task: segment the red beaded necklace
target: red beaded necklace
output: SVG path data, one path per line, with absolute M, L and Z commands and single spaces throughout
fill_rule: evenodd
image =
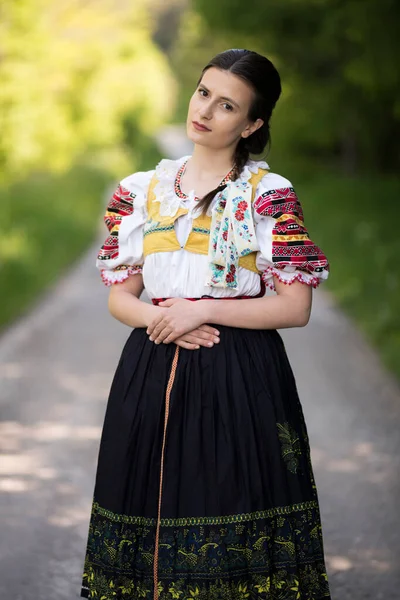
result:
M 187 159 L 181 166 L 178 171 L 175 178 L 174 187 L 175 194 L 182 199 L 187 199 L 188 195 L 183 192 L 180 185 L 182 176 L 184 173 L 187 163 L 189 159 Z M 232 175 L 234 171 L 234 166 L 223 179 L 218 187 L 226 184 L 230 180 Z M 196 195 L 195 198 L 196 200 L 200 200 Z

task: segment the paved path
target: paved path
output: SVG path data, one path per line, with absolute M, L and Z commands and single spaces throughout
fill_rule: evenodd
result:
M 70 600 L 78 598 L 100 435 L 111 380 L 124 343 L 131 330 L 112 318 L 107 311 L 107 291 L 94 266 L 95 255 L 106 230 L 79 264 L 26 316 L 0 338 L 0 498 L 1 524 L 0 551 L 0 598 L 15 600 Z M 398 517 L 400 490 L 400 391 L 361 336 L 335 306 L 329 294 L 321 287 L 314 294 L 312 318 L 306 328 L 281 330 L 296 377 L 310 436 L 312 457 L 321 506 L 326 556 L 333 600 L 398 600 L 400 596 L 400 530 Z

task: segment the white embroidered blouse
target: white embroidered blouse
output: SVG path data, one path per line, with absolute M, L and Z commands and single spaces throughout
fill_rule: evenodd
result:
M 179 169 L 191 156 L 185 156 L 175 160 L 163 159 L 154 170 L 134 173 L 122 179 L 108 205 L 104 219 L 110 234 L 98 253 L 96 264 L 106 285 L 121 282 L 131 275 L 142 273 L 144 285 L 150 298 L 181 297 L 199 298 L 204 295 L 218 297 L 246 295 L 255 296 L 261 292 L 263 283 L 275 291 L 274 277 L 287 284 L 297 280 L 304 284 L 316 287 L 329 276 L 329 263 L 321 249 L 312 242 L 305 227 L 302 208 L 290 180 L 269 171 L 258 184 L 251 211 L 246 211 L 247 215 L 235 239 L 242 241 L 243 231 L 254 230 L 256 239 L 252 241 L 252 245 L 240 255 L 256 250 L 256 265 L 261 275 L 239 266 L 233 283 L 216 282 L 210 275 L 219 250 L 223 251 L 223 247 L 212 250 L 212 241 L 216 239 L 216 232 L 211 229 L 209 255 L 194 253 L 183 248 L 191 230 L 193 217 L 198 216 L 194 189 L 184 199 L 176 194 L 175 180 Z M 158 182 L 154 189 L 156 200 L 161 202 L 159 214 L 173 216 L 181 206 L 188 209 L 188 213 L 177 218 L 174 225 L 177 238 L 181 246 L 180 250 L 151 253 L 143 257 L 143 231 L 147 218 L 147 193 L 151 179 L 156 171 Z M 256 173 L 258 168 L 269 169 L 267 162 L 249 160 L 242 171 L 240 178 L 234 182 L 229 182 L 226 189 L 215 196 L 207 213 L 214 216 L 218 205 L 225 207 L 227 203 L 220 198 L 229 198 L 229 190 L 234 190 L 235 200 L 239 199 L 238 194 L 250 187 L 248 182 L 252 173 Z M 234 232 L 234 223 L 230 229 Z

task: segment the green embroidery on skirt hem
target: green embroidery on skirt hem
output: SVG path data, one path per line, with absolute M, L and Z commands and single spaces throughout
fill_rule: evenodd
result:
M 195 598 L 199 600 L 244 600 L 248 598 L 270 598 L 273 593 L 275 598 L 286 600 L 298 600 L 302 598 L 309 600 L 325 598 L 330 598 L 326 572 L 322 564 L 317 565 L 308 565 L 299 569 L 298 574 L 290 573 L 285 569 L 280 569 L 271 575 L 256 575 L 252 577 L 233 581 L 225 581 L 222 577 L 215 578 L 213 583 L 206 584 L 178 578 L 174 581 L 158 581 L 158 589 L 160 600 L 191 600 Z M 110 600 L 117 596 L 131 598 L 134 592 L 136 598 L 152 599 L 152 580 L 134 581 L 121 577 L 114 579 L 108 579 L 104 574 L 99 574 L 88 564 L 88 568 L 84 576 L 88 583 L 89 589 L 89 598 L 96 598 L 100 600 Z
M 170 518 L 162 518 L 160 524 L 163 527 L 206 525 L 210 525 L 236 523 L 268 518 L 276 515 L 287 514 L 312 508 L 318 508 L 318 503 L 316 499 L 310 501 L 286 506 L 276 507 L 270 509 L 248 513 L 235 514 L 223 516 L 209 517 L 194 517 Z M 105 517 L 113 521 L 139 525 L 152 526 L 156 526 L 156 519 L 152 518 L 137 516 L 131 516 L 112 512 L 100 506 L 97 502 L 93 502 L 92 509 L 92 513 L 96 513 Z
M 183 519 L 163 519 L 164 526 L 161 530 L 158 556 L 159 600 L 241 600 L 247 598 L 270 600 L 318 600 L 330 596 L 323 552 L 321 527 L 318 502 L 311 501 L 249 513 L 210 518 L 218 522 L 204 523 L 204 517 L 184 519 L 186 527 L 171 527 Z M 152 599 L 155 538 L 155 520 L 114 514 L 95 503 L 91 519 L 83 579 L 90 591 L 89 597 L 97 600 Z

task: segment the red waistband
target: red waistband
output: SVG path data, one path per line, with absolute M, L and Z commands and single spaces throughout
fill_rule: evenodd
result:
M 265 295 L 266 287 L 264 282 L 262 278 L 260 278 L 260 290 L 259 294 L 255 295 L 256 296 L 243 295 L 232 297 L 222 297 L 218 298 L 208 295 L 204 295 L 198 298 L 183 298 L 185 299 L 193 301 L 205 299 L 216 300 L 228 300 L 247 299 L 263 297 Z M 157 305 L 161 302 L 169 298 L 152 298 L 152 304 Z
M 207 300 L 230 300 L 247 299 L 256 298 L 260 297 L 260 295 L 254 296 L 240 295 L 242 296 L 230 297 L 220 297 L 220 298 L 209 296 L 204 296 L 197 298 L 182 298 L 184 299 L 192 301 L 203 300 L 203 299 Z M 151 298 L 152 302 L 154 305 L 158 305 L 159 303 L 168 299 L 170 298 Z

